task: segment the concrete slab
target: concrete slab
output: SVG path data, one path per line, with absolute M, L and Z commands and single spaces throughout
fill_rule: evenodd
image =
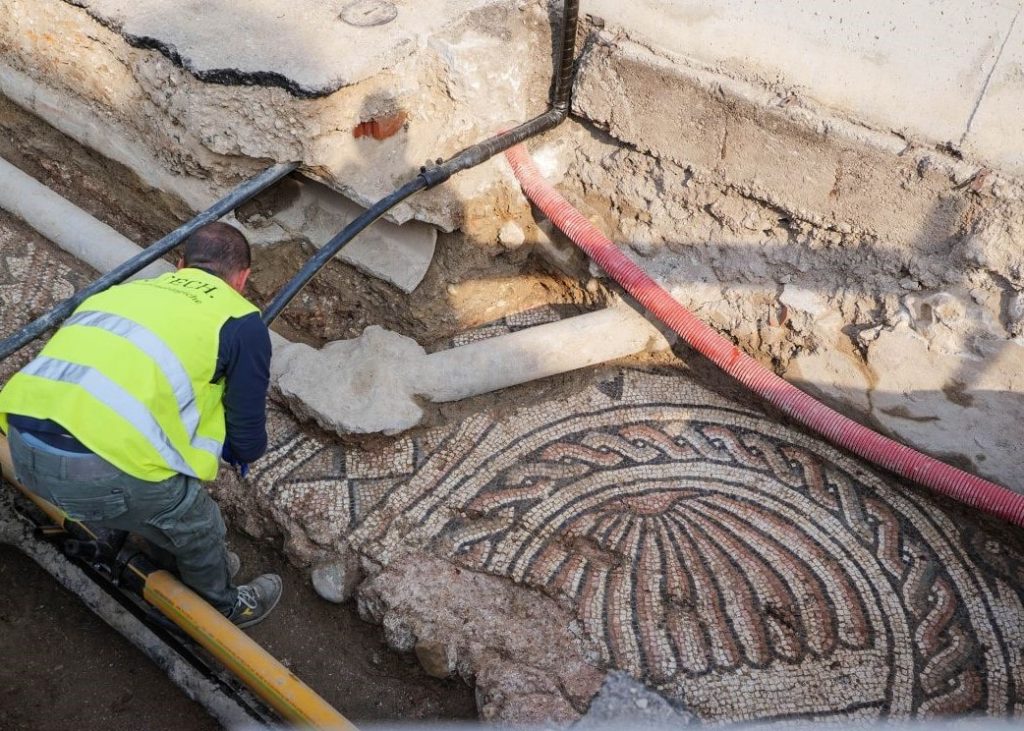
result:
M 1019 15 L 1007 39 L 998 63 L 994 69 L 986 91 L 971 123 L 964 142 L 964 148 L 967 153 L 1008 166 L 1019 173 L 1024 172 L 1024 16 Z
M 495 4 L 495 0 L 433 0 L 405 3 L 382 0 L 291 0 L 251 0 L 242 5 L 232 0 L 211 0 L 169 4 L 163 0 L 77 0 L 69 4 L 82 7 L 105 25 L 115 28 L 135 46 L 158 50 L 205 81 L 280 86 L 299 96 L 321 96 L 363 80 L 411 55 L 442 29 L 463 19 L 467 13 Z
M 827 106 L 886 129 L 902 130 L 936 143 L 960 142 L 1013 20 L 1020 9 L 1018 0 L 999 0 L 971 6 L 968 13 L 960 0 L 902 0 L 898 2 L 839 0 L 825 4 L 790 0 L 767 3 L 752 0 L 716 3 L 705 0 L 646 0 L 625 4 L 612 0 L 583 0 L 583 11 L 605 18 L 610 28 L 621 29 L 653 46 L 675 52 L 747 78 L 755 78 L 810 97 Z M 979 152 L 1001 164 L 1013 161 L 1000 144 L 986 145 L 984 135 L 975 142 Z

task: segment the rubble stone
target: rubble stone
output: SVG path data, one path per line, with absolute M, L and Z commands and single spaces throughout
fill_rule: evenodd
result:
M 314 567 L 311 573 L 311 579 L 314 589 L 320 597 L 330 602 L 339 604 L 349 601 L 354 595 L 355 590 L 362 577 L 357 556 L 353 552 L 341 553 L 341 558 L 322 563 Z

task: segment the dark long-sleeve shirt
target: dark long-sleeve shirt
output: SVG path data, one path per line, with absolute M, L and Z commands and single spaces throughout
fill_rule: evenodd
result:
M 240 318 L 229 320 L 221 329 L 217 364 L 212 382 L 225 378 L 224 406 L 227 431 L 225 446 L 225 458 L 233 456 L 235 461 L 247 463 L 256 460 L 266 452 L 267 445 L 266 422 L 266 396 L 269 384 L 271 345 L 268 329 L 257 312 Z
M 252 462 L 264 454 L 267 446 L 266 423 L 266 395 L 269 383 L 271 348 L 269 333 L 258 312 L 243 317 L 230 319 L 223 325 L 219 335 L 218 355 L 212 382 L 225 378 L 225 391 L 223 399 L 227 432 L 224 448 L 224 457 L 239 462 Z M 52 446 L 71 451 L 84 452 L 90 451 L 56 422 L 48 420 L 10 414 L 9 423 L 20 431 L 28 431 Z

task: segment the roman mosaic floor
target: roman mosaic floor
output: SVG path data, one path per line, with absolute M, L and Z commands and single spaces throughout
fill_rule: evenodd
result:
M 271 407 L 271 451 L 253 467 L 247 486 L 264 515 L 299 526 L 308 545 L 323 553 L 347 543 L 380 567 L 421 552 L 542 592 L 569 609 L 579 634 L 604 668 L 619 668 L 685 705 L 704 721 L 909 718 L 953 714 L 1024 715 L 1024 532 L 983 517 L 867 467 L 815 438 L 768 418 L 756 404 L 723 397 L 680 370 L 603 369 L 576 393 L 495 415 L 479 413 L 449 424 L 361 447 L 344 446 L 297 424 L 281 406 Z M 37 308 L 82 284 L 82 273 L 56 261 L 44 245 L 9 236 L 0 240 L 0 330 L 8 334 L 27 319 L 26 308 Z M 495 332 L 530 324 L 540 316 L 511 318 L 489 329 Z

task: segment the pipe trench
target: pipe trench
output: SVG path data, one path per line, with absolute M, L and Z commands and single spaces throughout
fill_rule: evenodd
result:
M 767 369 L 690 312 L 625 255 L 542 177 L 524 146 L 518 146 L 505 153 L 526 195 L 553 223 L 610 276 L 662 322 L 728 374 L 776 407 L 832 442 L 883 468 L 970 506 L 978 508 L 1017 525 L 1024 526 L 1024 496 L 947 464 L 879 434 L 826 406 Z
M 192 637 L 287 720 L 312 728 L 355 728 L 275 659 L 166 571 L 148 571 L 144 565 L 130 562 L 125 567 L 126 575 L 148 602 Z M 263 315 L 268 325 L 317 272 L 347 243 L 398 203 L 417 192 L 441 184 L 455 174 L 482 163 L 510 147 L 558 125 L 567 117 L 579 6 L 578 0 L 565 0 L 550 110 L 518 127 L 466 149 L 434 167 L 422 169 L 416 178 L 377 203 L 326 244 L 280 292 Z M 117 266 L 105 259 L 99 266 L 112 270 L 0 343 L 0 361 L 63 322 L 86 299 L 138 273 L 183 242 L 197 228 L 219 219 L 299 167 L 297 162 L 277 164 L 237 187 L 217 203 L 159 241 Z M 23 218 L 44 222 L 55 218 L 45 199 L 39 201 L 40 211 L 25 205 L 18 193 L 26 182 L 19 179 L 1 189 L 3 205 Z M 69 526 L 88 533 L 88 527 L 66 519 L 62 512 L 27 492 L 14 481 L 9 459 L 4 459 L 0 479 L 6 476 L 58 526 Z M 68 238 L 68 232 L 44 226 L 53 238 Z M 0 435 L 0 454 L 7 456 L 6 439 Z M 98 227 L 93 238 L 103 239 L 109 232 Z
M 556 72 L 552 87 L 551 105 L 547 111 L 519 126 L 463 150 L 436 166 L 422 168 L 418 176 L 372 206 L 323 246 L 282 289 L 264 311 L 263 319 L 269 325 L 288 304 L 334 255 L 363 231 L 395 206 L 420 191 L 432 188 L 445 182 L 455 174 L 480 165 L 496 155 L 532 137 L 547 131 L 561 124 L 568 116 L 572 84 L 579 9 L 579 0 L 565 0 L 556 55 Z
M 143 554 L 136 554 L 114 567 L 117 585 L 141 594 L 146 601 L 213 655 L 217 660 L 287 721 L 312 729 L 355 730 L 353 725 L 289 670 L 224 616 L 167 571 L 157 570 Z M 0 434 L 0 481 L 6 480 L 37 507 L 55 526 L 67 532 L 70 537 L 83 541 L 97 540 L 97 536 L 85 523 L 70 519 L 56 506 L 36 496 L 16 480 L 7 439 Z M 168 651 L 158 651 L 154 657 L 169 657 Z M 92 607 L 95 602 L 86 602 Z

